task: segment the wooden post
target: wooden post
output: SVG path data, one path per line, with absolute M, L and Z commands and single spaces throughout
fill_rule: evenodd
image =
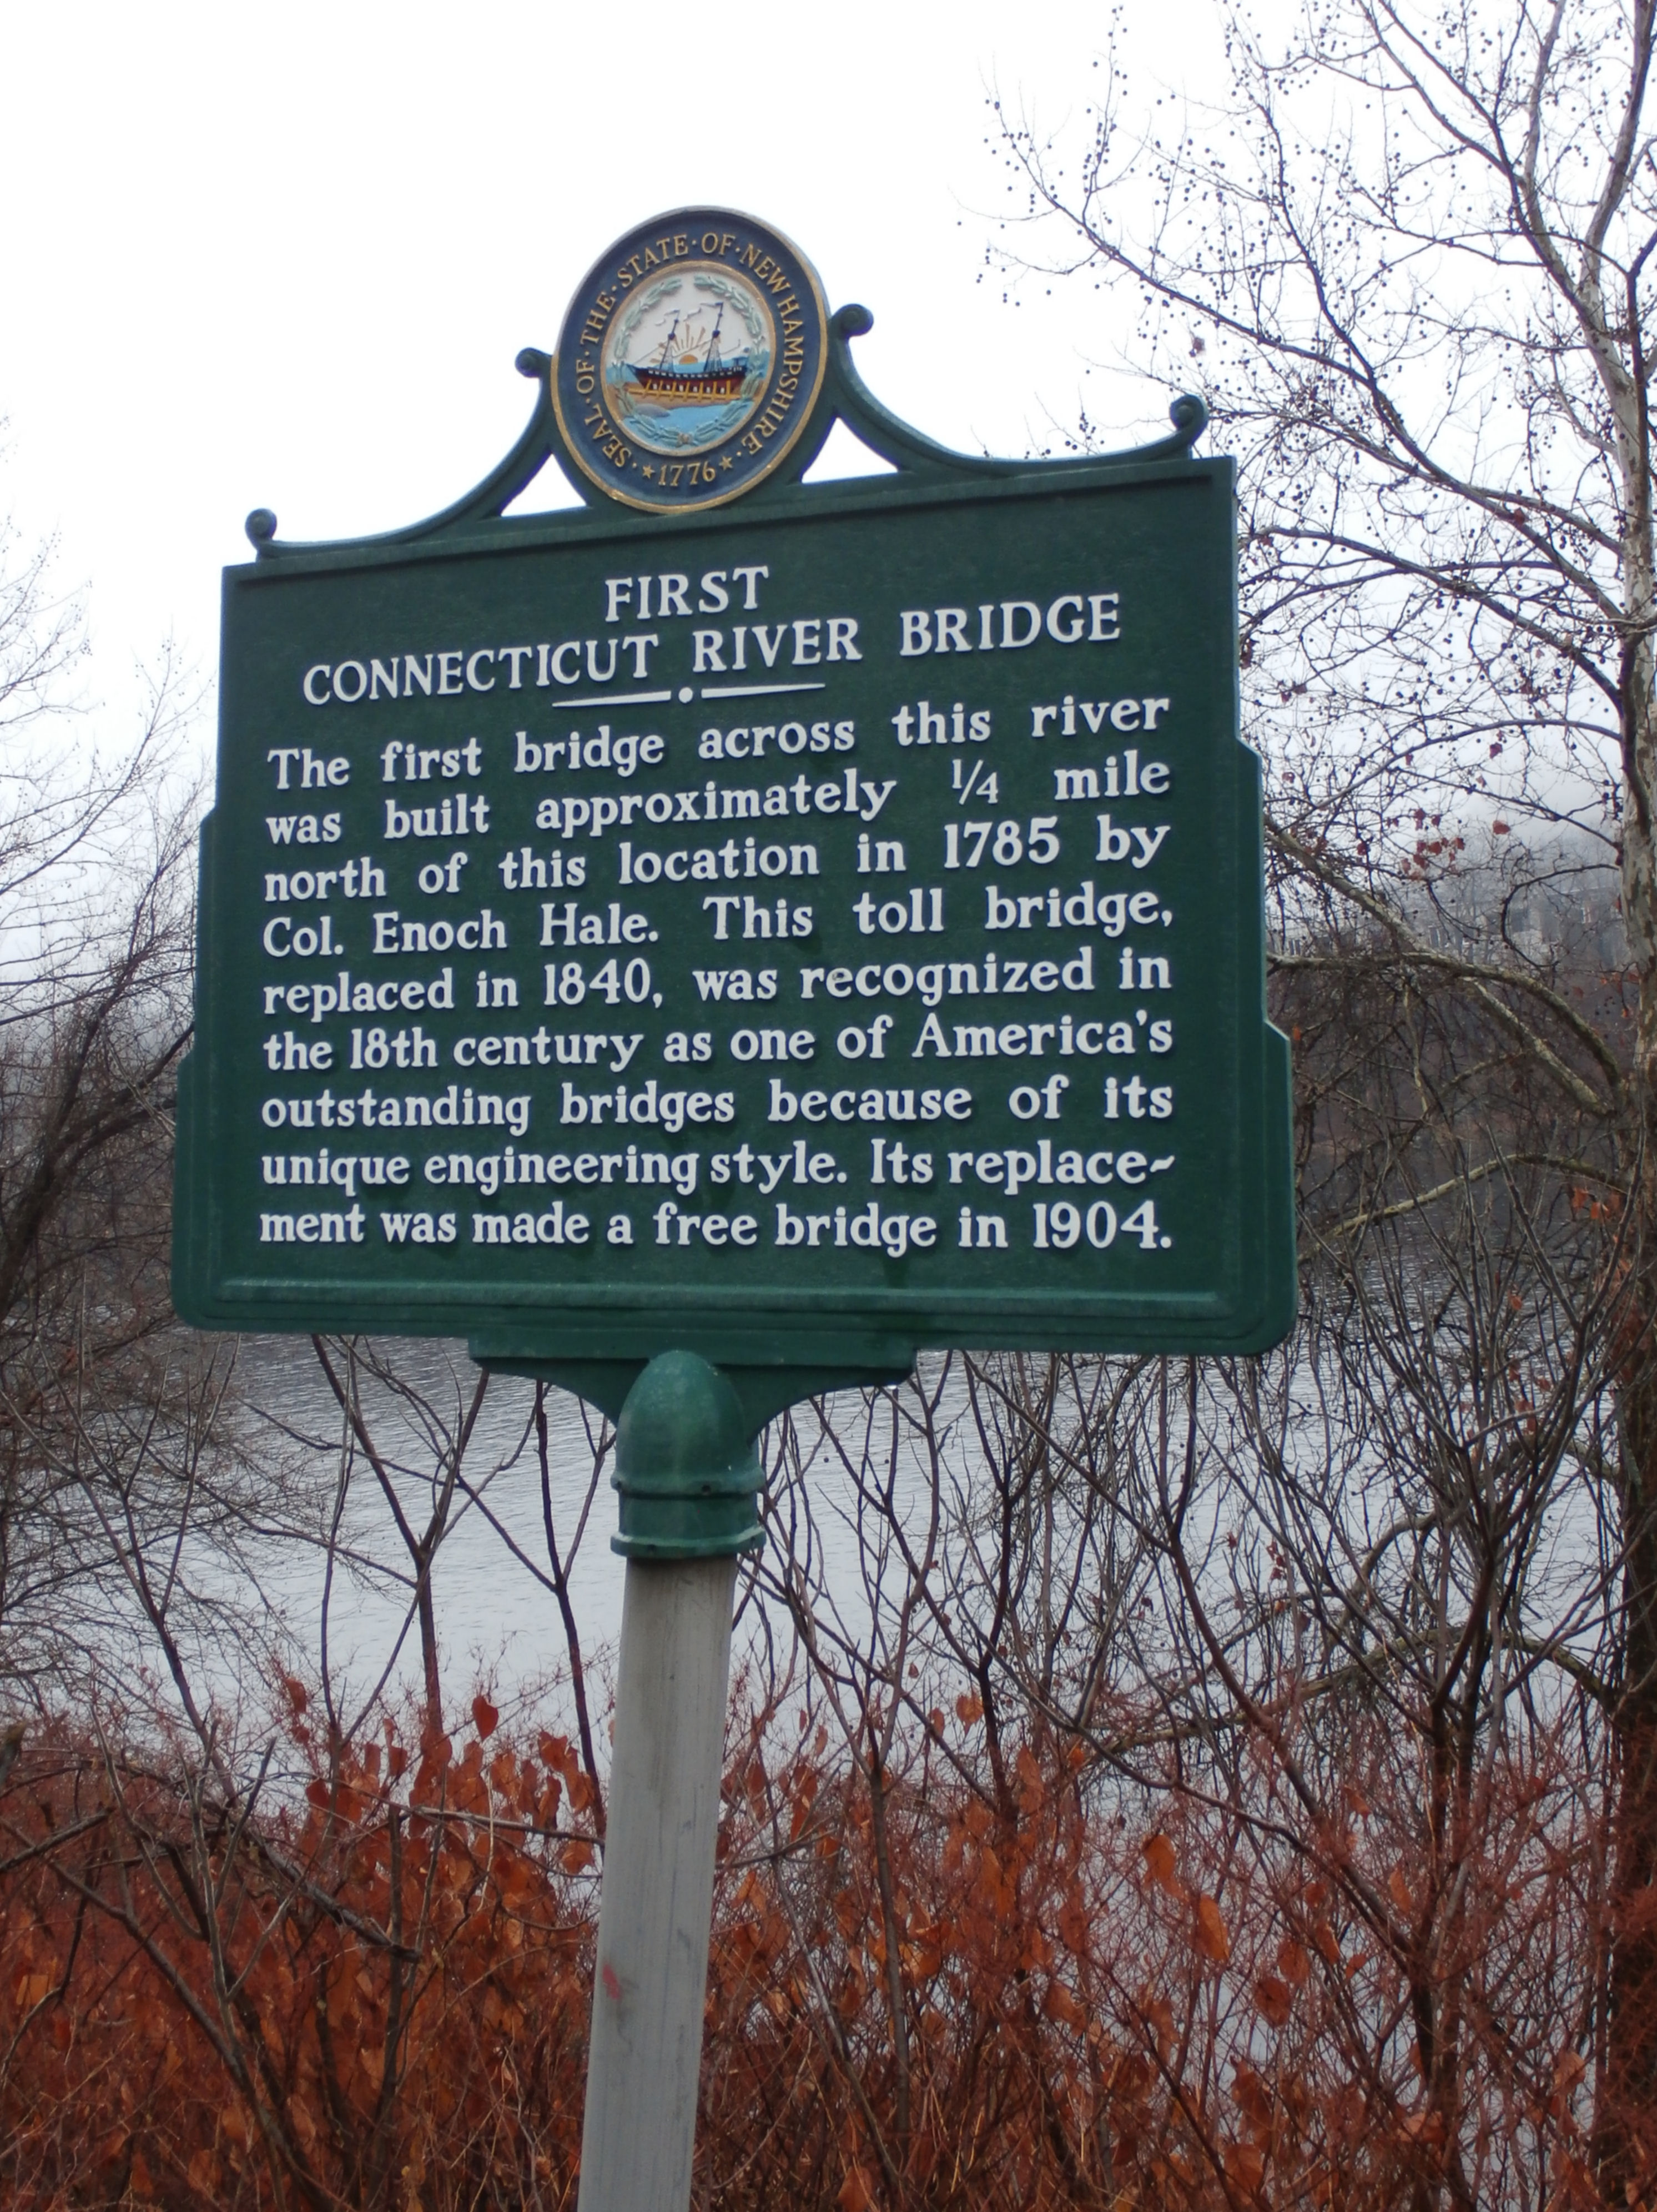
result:
M 683 2212 L 690 2196 L 737 1559 L 728 1557 L 671 1564 L 630 1560 L 627 1570 L 580 2187 L 579 2212 Z
M 695 1355 L 668 1352 L 652 1362 L 628 1396 L 618 1426 L 616 1486 L 621 1493 L 621 1532 L 613 1545 L 628 1556 L 578 2212 L 684 2212 L 689 2199 L 709 1943 L 737 1554 L 762 1540 L 753 1511 L 760 1472 L 731 1382 Z

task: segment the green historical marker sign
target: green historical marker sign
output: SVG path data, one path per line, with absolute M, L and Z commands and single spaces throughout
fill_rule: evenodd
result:
M 1180 401 L 1170 439 L 1109 459 L 1000 463 L 952 455 L 895 421 L 860 385 L 848 351 L 865 311 L 827 317 L 810 266 L 774 232 L 724 210 L 689 210 L 633 234 L 583 284 L 555 356 L 519 356 L 540 397 L 520 445 L 479 491 L 429 523 L 376 540 L 289 547 L 255 514 L 256 562 L 225 573 L 217 803 L 203 831 L 197 1038 L 181 1083 L 174 1273 L 179 1312 L 201 1326 L 457 1333 L 498 1364 L 638 1363 L 671 1346 L 735 1369 L 894 1372 L 922 1345 L 1248 1351 L 1280 1339 L 1295 1310 L 1287 1044 L 1265 1021 L 1259 764 L 1238 738 L 1232 465 L 1191 455 L 1201 403 Z M 896 467 L 895 475 L 806 487 L 798 480 L 838 417 Z M 550 456 L 589 502 L 572 514 L 508 518 L 501 510 Z

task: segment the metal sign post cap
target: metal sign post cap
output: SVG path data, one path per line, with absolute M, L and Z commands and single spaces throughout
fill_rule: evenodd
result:
M 725 1376 L 695 1353 L 672 1350 L 652 1358 L 629 1392 L 618 1420 L 614 1486 L 619 1493 L 620 1532 L 611 1540 L 613 1550 L 632 1559 L 670 1561 L 729 1556 L 762 1546 L 763 1534 L 756 1517 L 756 1496 L 762 1486 L 762 1471 L 737 1391 Z

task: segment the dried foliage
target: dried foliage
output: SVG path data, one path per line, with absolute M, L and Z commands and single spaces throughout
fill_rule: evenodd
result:
M 1454 1993 L 1479 2090 L 1452 2126 L 1469 2147 L 1462 2202 L 1502 2202 L 1521 2170 L 1557 2204 L 1592 2202 L 1581 2178 L 1583 2065 L 1563 2007 L 1595 1879 L 1593 1838 L 1555 1743 L 1498 1764 L 1481 1796 L 1453 1934 L 1425 1945 L 1442 1900 L 1420 1859 L 1416 1811 L 1430 1788 L 1375 1724 L 1350 1746 L 1336 1832 L 1306 1850 L 1232 1808 L 1177 1792 L 1149 1830 L 1082 1738 L 991 1742 L 980 1699 L 966 1692 L 938 1711 L 879 1809 L 817 1725 L 754 1712 L 726 1771 L 695 2201 L 737 2207 L 1338 2204 L 1391 2208 L 1442 2181 L 1450 2133 L 1408 2063 L 1415 1929 L 1429 2002 Z M 63 1730 L 29 1747 L 0 1799 L 5 1860 L 0 1945 L 0 2172 L 16 2205 L 563 2205 L 574 2201 L 597 1896 L 590 1788 L 568 1738 L 505 1744 L 482 1697 L 464 1745 L 383 1737 L 328 1757 L 295 1681 L 276 1762 L 235 1796 L 176 1739 L 146 1757 Z M 904 2126 L 886 1993 L 895 1968 L 909 2025 Z M 1251 1806 L 1290 1797 L 1281 1764 L 1256 1755 Z

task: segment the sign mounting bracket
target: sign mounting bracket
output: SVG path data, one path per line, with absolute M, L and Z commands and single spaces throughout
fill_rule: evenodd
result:
M 872 330 L 874 316 L 865 306 L 850 302 L 830 317 L 823 383 L 805 428 L 772 484 L 750 495 L 750 506 L 770 513 L 813 494 L 801 481 L 820 454 L 837 422 L 909 482 L 961 483 L 1030 475 L 1046 469 L 1075 470 L 1078 461 L 1040 462 L 1023 459 L 962 453 L 934 441 L 888 409 L 867 386 L 853 359 L 850 342 Z M 552 461 L 590 512 L 606 510 L 572 458 L 552 402 L 557 357 L 535 347 L 525 347 L 515 358 L 519 374 L 537 382 L 537 396 L 529 420 L 512 448 L 477 485 L 436 514 L 398 529 L 354 540 L 285 543 L 276 538 L 277 519 L 270 508 L 256 508 L 246 518 L 245 531 L 260 562 L 352 546 L 393 548 L 464 539 L 515 526 L 506 511 Z M 1187 392 L 1170 403 L 1171 434 L 1141 446 L 1082 459 L 1083 465 L 1133 467 L 1187 457 L 1208 424 L 1208 409 L 1201 397 Z

